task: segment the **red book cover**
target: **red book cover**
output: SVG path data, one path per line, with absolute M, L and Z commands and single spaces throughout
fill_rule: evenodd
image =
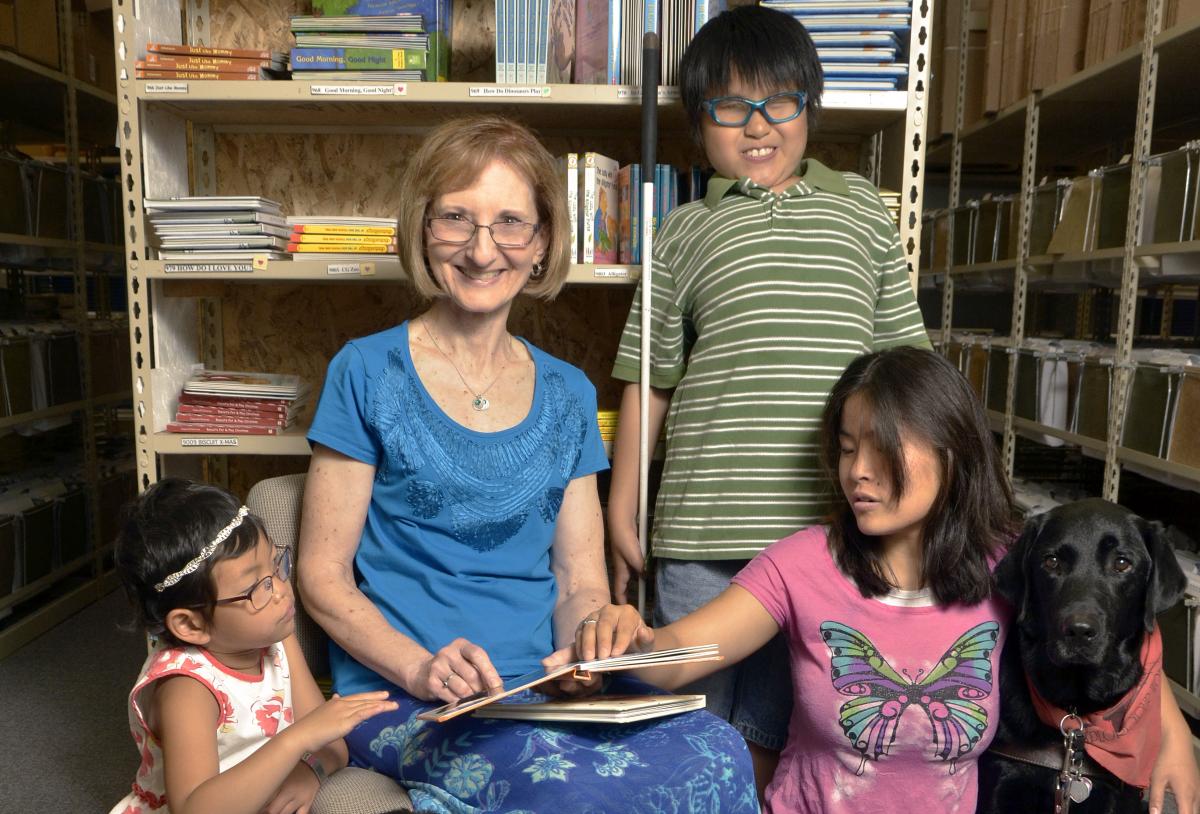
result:
M 240 72 L 256 72 L 261 68 L 269 68 L 273 66 L 270 59 L 244 59 L 228 57 L 190 56 L 170 54 L 148 53 L 145 59 L 136 61 L 135 67 L 140 68 L 199 71 Z
M 235 425 L 192 422 L 168 422 L 167 431 L 173 433 L 223 434 L 234 435 L 278 435 L 281 429 L 276 426 L 250 425 Z
M 259 416 L 231 415 L 223 413 L 218 415 L 204 414 L 194 414 L 181 411 L 176 415 L 176 421 L 185 424 L 210 424 L 236 426 L 269 426 L 285 428 L 291 425 L 292 421 L 285 418 L 274 418 Z
M 296 404 L 296 400 L 280 398 L 241 398 L 234 396 L 220 396 L 204 394 L 193 394 L 184 392 L 180 397 L 180 404 L 222 406 L 234 406 L 238 408 L 272 408 L 285 412 Z
M 264 60 L 272 58 L 270 50 L 246 49 L 237 49 L 203 46 L 192 46 L 180 44 L 162 43 L 155 43 L 151 42 L 146 45 L 147 52 L 170 54 L 192 55 Z
M 216 407 L 209 405 L 196 405 L 180 404 L 177 410 L 177 416 L 200 416 L 209 418 L 226 416 L 243 418 L 260 419 L 268 421 L 286 420 L 295 417 L 295 411 L 280 410 L 272 408 L 256 409 L 243 409 L 236 407 Z
M 135 79 L 152 79 L 157 80 L 166 79 L 189 80 L 257 80 L 261 78 L 259 73 L 200 71 L 166 70 L 151 70 L 135 68 Z

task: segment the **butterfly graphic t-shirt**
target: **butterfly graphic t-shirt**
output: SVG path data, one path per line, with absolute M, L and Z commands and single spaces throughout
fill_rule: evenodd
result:
M 930 812 L 975 812 L 977 792 L 977 759 L 993 738 L 999 706 L 996 670 L 1009 616 L 1001 601 L 990 599 L 973 606 L 939 606 L 926 602 L 904 602 L 890 597 L 865 599 L 834 563 L 824 527 L 811 527 L 782 540 L 762 552 L 732 580 L 750 592 L 774 618 L 789 641 L 795 702 L 787 742 L 767 794 L 766 814 L 883 811 Z

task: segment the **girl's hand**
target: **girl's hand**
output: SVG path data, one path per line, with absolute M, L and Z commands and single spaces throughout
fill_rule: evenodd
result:
M 623 654 L 630 651 L 647 652 L 654 650 L 654 631 L 645 624 L 636 609 L 629 605 L 608 605 L 591 613 L 581 621 L 576 631 L 575 651 L 580 660 L 602 659 Z
M 463 638 L 458 638 L 434 654 L 416 664 L 405 687 L 410 694 L 424 701 L 438 700 L 452 702 L 486 691 L 495 691 L 503 688 L 503 682 L 483 648 Z
M 363 721 L 380 713 L 396 710 L 399 704 L 389 699 L 387 690 L 381 690 L 350 695 L 343 697 L 335 694 L 327 701 L 287 729 L 290 737 L 299 741 L 304 751 L 316 752 L 330 742 L 343 737 Z
M 537 691 L 556 696 L 584 696 L 594 694 L 602 688 L 602 675 L 593 673 L 590 679 L 584 680 L 577 679 L 569 674 L 553 682 L 537 686 Z M 543 667 L 548 671 L 577 660 L 574 645 L 557 650 L 549 656 L 542 660 Z
M 310 767 L 299 762 L 292 770 L 263 810 L 263 814 L 308 814 L 312 803 L 320 787 L 317 777 Z
M 1172 740 L 1164 737 L 1163 745 L 1152 771 L 1149 792 L 1149 814 L 1162 814 L 1165 791 L 1169 789 L 1174 796 L 1179 814 L 1200 814 L 1200 777 L 1197 773 L 1197 765 L 1192 753 L 1191 737 Z

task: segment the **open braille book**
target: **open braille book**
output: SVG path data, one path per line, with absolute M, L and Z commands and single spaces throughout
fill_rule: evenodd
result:
M 490 693 L 480 693 L 417 715 L 418 719 L 442 722 L 489 705 L 546 682 L 570 676 L 585 681 L 594 673 L 610 672 L 689 662 L 722 660 L 717 645 L 711 644 L 645 653 L 633 653 L 597 660 L 572 662 L 548 671 L 541 670 L 507 680 L 502 688 Z M 567 705 L 573 703 L 604 700 L 604 695 L 578 699 L 558 699 L 536 703 L 542 707 L 558 706 L 555 718 L 542 718 L 546 720 L 601 720 L 598 707 L 590 711 L 582 707 L 573 714 Z M 657 701 L 661 710 L 663 700 L 690 698 L 695 709 L 704 706 L 703 696 L 644 695 L 640 696 L 622 696 L 625 711 L 632 715 L 636 706 L 628 700 L 634 698 L 642 700 L 642 713 L 647 713 L 655 707 L 650 701 Z M 505 714 L 489 713 L 490 717 L 519 717 L 509 714 L 518 706 L 536 706 L 530 704 L 506 704 Z M 657 714 L 644 714 L 644 719 L 687 710 L 675 709 Z M 604 714 L 617 714 L 614 710 Z

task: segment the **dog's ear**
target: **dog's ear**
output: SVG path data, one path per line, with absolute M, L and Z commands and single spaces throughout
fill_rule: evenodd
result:
M 1016 611 L 1018 625 L 1024 623 L 1029 615 L 1029 600 L 1027 588 L 1029 573 L 1029 560 L 1036 541 L 1045 523 L 1045 514 L 1039 514 L 1027 520 L 1021 535 L 1009 548 L 1005 555 L 996 566 L 993 574 L 996 592 L 1008 602 Z
M 1137 517 L 1135 521 L 1143 538 L 1151 563 L 1147 587 L 1145 607 L 1145 630 L 1150 633 L 1154 628 L 1156 616 L 1172 607 L 1183 595 L 1188 584 L 1161 523 Z

